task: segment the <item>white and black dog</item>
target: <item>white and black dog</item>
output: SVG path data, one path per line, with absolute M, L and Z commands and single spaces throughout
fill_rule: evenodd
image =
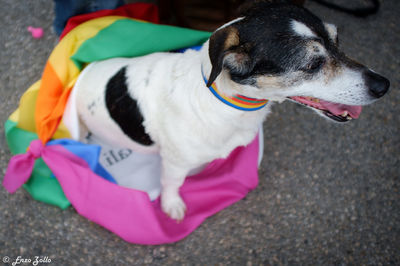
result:
M 362 105 L 370 104 L 385 94 L 389 88 L 389 81 L 366 67 L 350 59 L 339 50 L 336 27 L 321 20 L 304 8 L 279 1 L 258 2 L 243 11 L 241 16 L 216 30 L 199 51 L 189 50 L 183 53 L 157 53 L 130 59 L 118 58 L 92 63 L 83 71 L 76 86 L 77 107 L 80 119 L 89 132 L 112 145 L 147 153 L 159 152 L 162 158 L 161 195 L 161 205 L 164 212 L 174 219 L 179 220 L 183 219 L 186 207 L 179 193 L 179 189 L 189 172 L 217 158 L 226 158 L 235 147 L 251 143 L 270 110 L 271 102 L 281 102 L 287 99 L 306 105 L 325 117 L 338 122 L 345 122 L 358 117 Z

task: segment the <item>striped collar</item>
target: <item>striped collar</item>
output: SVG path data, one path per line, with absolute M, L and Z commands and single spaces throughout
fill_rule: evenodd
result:
M 266 99 L 257 99 L 248 97 L 238 94 L 231 96 L 227 96 L 218 90 L 215 82 L 214 81 L 210 87 L 208 87 L 213 94 L 221 101 L 226 104 L 234 108 L 244 111 L 254 111 L 258 110 L 262 108 L 267 104 L 268 100 Z M 202 75 L 204 80 L 207 85 L 208 81 L 204 74 L 203 69 L 202 70 Z

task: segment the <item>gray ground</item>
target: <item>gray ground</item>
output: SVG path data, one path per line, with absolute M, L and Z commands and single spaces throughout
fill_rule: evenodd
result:
M 21 189 L 14 195 L 7 194 L 4 188 L 0 187 L 0 256 L 31 258 L 36 255 L 50 257 L 53 265 L 192 264 L 223 264 L 252 265 L 256 264 L 361 265 L 400 265 L 400 204 L 399 200 L 400 154 L 400 91 L 400 35 L 399 20 L 400 0 L 384 0 L 380 14 L 366 19 L 359 19 L 332 11 L 311 3 L 307 5 L 311 10 L 339 27 L 341 45 L 348 54 L 391 79 L 392 91 L 382 100 L 364 109 L 360 119 L 343 126 L 327 122 L 309 110 L 291 103 L 276 105 L 265 126 L 265 143 L 264 158 L 260 171 L 260 185 L 248 197 L 207 220 L 192 234 L 178 243 L 160 246 L 140 246 L 127 243 L 101 227 L 81 217 L 71 208 L 63 210 L 32 200 L 28 193 Z M 3 123 L 16 107 L 20 96 L 39 77 L 45 62 L 57 39 L 52 30 L 53 8 L 52 1 L 24 1 L 0 0 L 0 119 Z M 3 134 L 4 127 L 0 124 L 0 165 L 3 175 L 10 156 Z M 45 37 L 39 40 L 33 40 L 25 28 L 30 25 L 45 27 Z

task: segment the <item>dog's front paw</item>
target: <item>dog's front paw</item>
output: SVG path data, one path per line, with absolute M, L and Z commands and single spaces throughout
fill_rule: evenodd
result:
M 171 218 L 178 221 L 179 222 L 183 220 L 185 214 L 186 208 L 186 206 L 184 202 L 178 193 L 162 193 L 161 198 L 161 206 L 163 211 Z

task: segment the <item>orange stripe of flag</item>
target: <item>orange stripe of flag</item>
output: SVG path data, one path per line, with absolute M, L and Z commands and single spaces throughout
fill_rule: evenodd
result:
M 35 120 L 37 132 L 39 137 L 43 143 L 47 142 L 55 131 L 61 118 L 60 116 L 54 121 L 54 110 L 58 104 L 59 99 L 62 94 L 63 96 L 63 85 L 53 68 L 51 64 L 47 62 L 42 76 L 41 83 L 36 103 L 36 106 L 41 108 L 35 108 Z M 57 113 L 59 112 L 57 109 Z

